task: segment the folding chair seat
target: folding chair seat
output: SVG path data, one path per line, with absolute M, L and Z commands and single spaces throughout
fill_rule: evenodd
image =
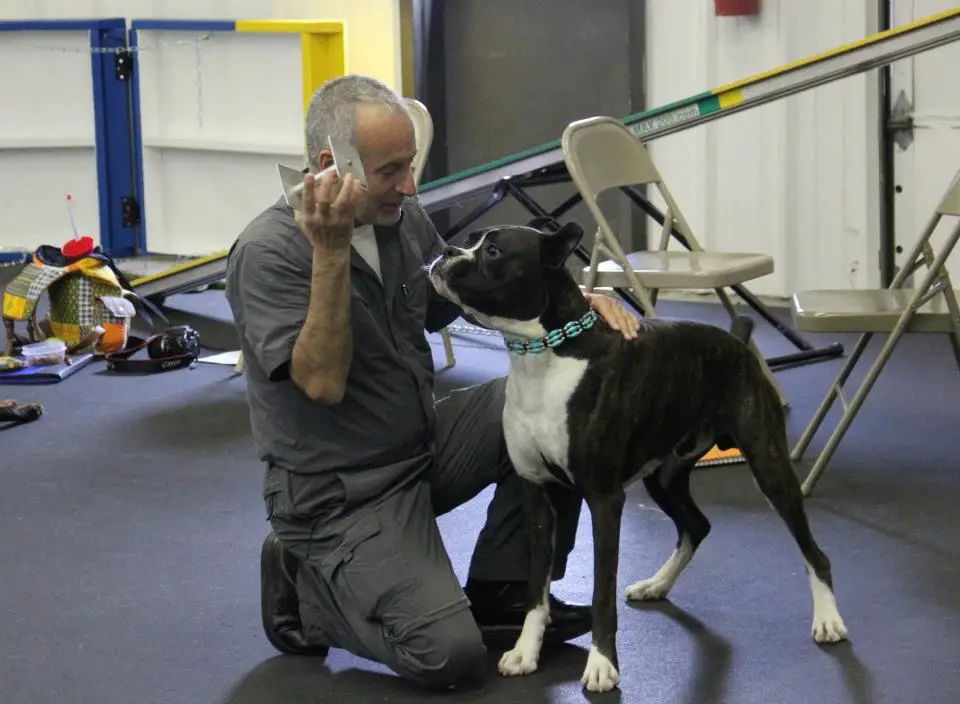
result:
M 793 316 L 800 331 L 861 333 L 858 341 L 791 454 L 793 460 L 800 460 L 838 396 L 844 407 L 844 413 L 802 485 L 804 495 L 809 495 L 903 335 L 907 333 L 939 333 L 948 335 L 957 363 L 960 368 L 960 307 L 945 264 L 960 238 L 960 171 L 958 171 L 923 230 L 906 262 L 888 288 L 860 290 L 814 290 L 798 292 L 793 297 Z M 848 405 L 842 389 L 874 334 L 888 334 L 887 340 Z M 956 218 L 953 228 L 945 237 L 939 251 L 935 250 L 930 240 L 945 217 Z M 917 286 L 905 288 L 907 280 L 925 265 L 926 270 Z
M 589 265 L 583 269 L 581 283 L 586 292 L 592 292 L 596 287 L 633 289 L 648 316 L 655 317 L 657 293 L 662 289 L 714 290 L 731 318 L 736 312 L 724 288 L 743 283 L 774 272 L 774 261 L 770 255 L 760 253 L 706 251 L 699 243 L 646 148 L 636 136 L 616 118 L 598 116 L 571 122 L 562 134 L 561 145 L 567 168 L 587 207 L 598 225 Z M 667 206 L 658 249 L 650 251 L 625 252 L 618 236 L 599 206 L 599 197 L 609 190 L 639 187 L 654 185 Z M 682 234 L 690 251 L 667 250 L 675 228 Z M 752 346 L 785 406 L 787 398 L 757 349 Z
M 414 124 L 418 151 L 413 166 L 414 181 L 419 184 L 422 173 L 425 167 L 432 143 L 434 128 L 431 115 L 426 107 L 420 101 L 413 99 L 406 99 L 406 105 Z M 445 327 L 441 332 L 446 358 L 447 367 L 453 367 L 456 362 L 449 331 Z

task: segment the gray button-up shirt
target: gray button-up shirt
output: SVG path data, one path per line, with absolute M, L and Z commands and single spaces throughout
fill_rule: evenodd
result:
M 438 255 L 444 244 L 424 210 L 413 198 L 404 202 L 402 219 L 390 228 L 375 228 L 383 284 L 357 251 L 351 249 L 351 264 L 353 353 L 343 402 L 333 406 L 314 402 L 293 384 L 288 373 L 293 347 L 307 314 L 311 290 L 312 246 L 295 223 L 293 210 L 281 199 L 249 223 L 232 248 L 228 262 L 226 294 L 237 325 L 247 372 L 247 388 L 253 434 L 260 457 L 269 466 L 302 475 L 315 475 L 308 493 L 296 502 L 306 517 L 335 507 L 352 506 L 381 495 L 427 468 L 432 460 L 435 413 L 434 409 L 432 352 L 424 331 L 440 330 L 462 313 L 457 307 L 437 295 L 427 280 L 424 265 Z M 279 488 L 268 480 L 264 497 Z

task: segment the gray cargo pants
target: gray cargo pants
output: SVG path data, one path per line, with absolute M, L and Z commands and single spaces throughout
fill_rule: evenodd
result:
M 273 498 L 271 522 L 281 541 L 304 561 L 297 577 L 304 633 L 311 641 L 337 647 L 385 665 L 399 675 L 428 688 L 446 688 L 473 677 L 485 661 L 486 648 L 443 544 L 435 518 L 473 499 L 488 486 L 497 485 L 470 564 L 469 577 L 482 580 L 526 580 L 528 553 L 519 495 L 519 481 L 506 454 L 502 433 L 505 380 L 501 379 L 454 392 L 437 404 L 436 460 L 423 481 L 412 482 L 381 500 L 325 522 L 319 534 L 312 522 L 288 516 L 281 508 L 290 498 L 279 496 Z M 554 579 L 562 578 L 575 538 L 582 500 L 570 492 L 561 492 L 561 500 L 570 504 L 559 511 Z

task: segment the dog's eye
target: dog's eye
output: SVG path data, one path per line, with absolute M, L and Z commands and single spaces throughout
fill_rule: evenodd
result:
M 501 251 L 495 244 L 489 243 L 484 248 L 487 255 L 491 257 L 495 257 L 499 255 Z

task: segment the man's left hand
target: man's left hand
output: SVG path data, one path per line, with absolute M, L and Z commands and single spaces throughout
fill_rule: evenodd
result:
M 588 302 L 607 323 L 615 330 L 619 330 L 626 339 L 636 339 L 639 328 L 639 320 L 624 307 L 611 297 L 601 294 L 584 294 Z

